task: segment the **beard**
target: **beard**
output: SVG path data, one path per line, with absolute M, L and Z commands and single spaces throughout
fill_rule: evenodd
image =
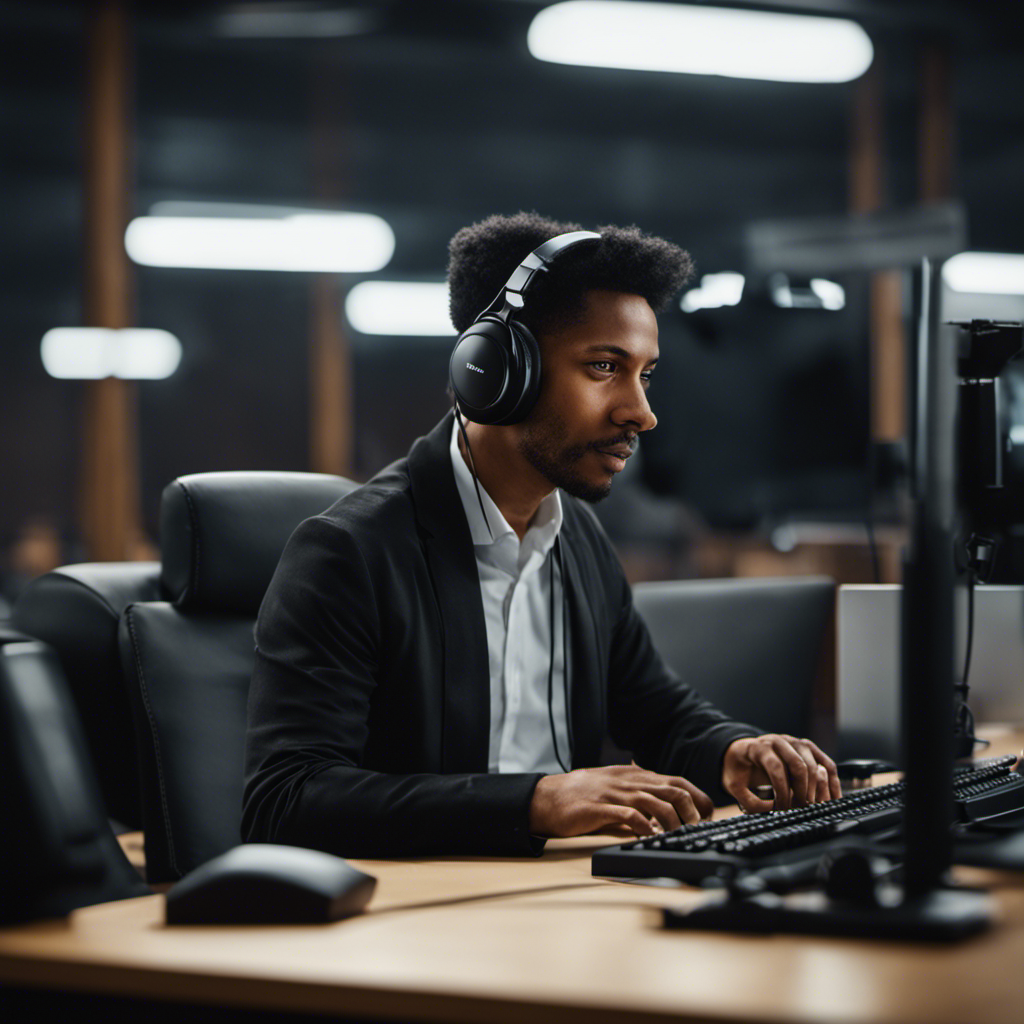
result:
M 567 444 L 568 431 L 565 421 L 556 413 L 550 413 L 543 418 L 524 424 L 523 432 L 517 444 L 518 453 L 551 483 L 574 497 L 593 504 L 605 499 L 611 491 L 611 479 L 599 484 L 584 477 L 579 469 L 579 464 L 586 454 L 598 447 L 609 447 L 616 444 L 634 443 L 634 437 L 628 436 L 587 444 Z

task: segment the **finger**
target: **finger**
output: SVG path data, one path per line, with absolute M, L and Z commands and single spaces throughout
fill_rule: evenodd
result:
M 628 828 L 633 834 L 641 837 L 655 835 L 657 832 L 650 818 L 634 808 L 616 804 L 608 804 L 601 807 L 607 818 L 607 823 L 614 823 Z
M 817 803 L 828 800 L 827 774 L 823 766 L 814 764 L 809 773 L 809 781 L 808 785 L 809 797 L 809 803 Z
M 837 766 L 834 760 L 817 746 L 812 740 L 802 740 L 811 751 L 819 765 L 823 766 L 826 770 L 829 795 L 833 799 L 841 796 L 842 792 Z
M 831 796 L 828 772 L 823 765 L 817 765 L 816 772 L 818 782 L 816 802 L 823 802 L 829 800 Z
M 684 779 L 683 784 L 693 801 L 695 807 L 699 814 L 701 819 L 710 818 L 714 811 L 714 804 L 711 798 L 707 794 L 692 783 Z
M 684 804 L 692 803 L 700 819 L 709 818 L 714 810 L 714 803 L 701 789 L 688 780 L 681 777 L 660 776 L 661 789 L 650 788 L 650 792 L 656 792 L 661 798 L 669 800 L 679 810 L 678 798 L 681 793 L 690 799 Z
M 817 762 L 825 766 L 827 770 L 833 770 L 837 767 L 833 759 L 823 751 L 812 741 L 808 739 L 802 739 L 801 742 L 805 744 L 812 752 Z
M 838 799 L 842 794 L 841 782 L 839 778 L 837 770 L 829 770 L 829 786 L 830 794 L 833 799 Z
M 737 793 L 731 794 L 736 797 L 737 803 L 743 811 L 750 813 L 764 813 L 772 811 L 777 806 L 774 800 L 765 800 L 758 797 L 750 790 L 745 788 L 739 789 Z
M 680 817 L 672 803 L 662 799 L 645 790 L 638 790 L 624 798 L 627 802 L 658 822 L 665 831 L 671 831 L 680 827 L 682 823 Z M 696 819 L 695 809 L 692 816 Z
M 753 748 L 753 756 L 768 776 L 769 782 L 775 793 L 774 808 L 783 810 L 790 808 L 792 804 L 792 794 L 785 764 L 771 746 Z M 801 767 L 804 762 L 800 761 Z
M 825 799 L 824 795 L 819 796 L 820 781 L 818 773 L 819 766 L 812 752 L 806 744 L 799 740 L 794 740 L 790 744 L 803 761 L 807 773 L 806 780 L 806 795 L 804 802 L 810 804 Z
M 842 789 L 837 767 L 830 757 L 826 762 L 822 762 L 822 766 L 825 769 L 828 789 L 830 798 L 837 799 L 842 795 Z
M 790 801 L 788 806 L 812 802 L 814 791 L 816 787 L 816 780 L 813 774 L 815 763 L 808 751 L 807 760 L 787 737 L 775 736 L 772 745 L 775 752 L 784 764 L 791 787 Z M 780 791 L 772 779 L 777 799 Z
M 691 794 L 684 787 L 666 786 L 652 787 L 649 792 L 670 804 L 675 810 L 681 822 L 691 824 L 701 820 L 701 814 L 697 807 Z

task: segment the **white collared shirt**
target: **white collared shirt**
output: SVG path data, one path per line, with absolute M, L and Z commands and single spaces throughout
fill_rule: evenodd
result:
M 550 698 L 560 758 L 567 767 L 571 767 L 566 713 L 561 574 L 553 550 L 562 522 L 562 506 L 557 489 L 543 499 L 521 542 L 482 485 L 479 500 L 473 478 L 458 445 L 459 426 L 454 423 L 450 451 L 456 483 L 470 529 L 479 574 L 489 654 L 490 698 L 489 772 L 562 772 L 555 754 L 549 715 L 548 684 L 552 649 L 555 654 Z M 554 623 L 551 614 L 551 565 L 554 569 Z M 481 499 L 486 515 L 486 522 L 480 509 Z

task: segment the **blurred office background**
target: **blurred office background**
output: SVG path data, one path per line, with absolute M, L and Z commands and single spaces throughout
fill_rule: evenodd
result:
M 0 220 L 1 224 L 0 567 L 7 601 L 31 577 L 61 562 L 155 557 L 160 491 L 178 474 L 221 469 L 312 469 L 366 480 L 442 416 L 452 333 L 430 315 L 444 304 L 438 288 L 373 304 L 366 282 L 441 285 L 452 233 L 492 213 L 529 209 L 586 226 L 635 223 L 692 251 L 698 268 L 690 292 L 661 319 L 662 364 L 649 394 L 661 421 L 599 511 L 633 579 L 825 571 L 846 582 L 896 578 L 901 529 L 894 482 L 906 427 L 906 280 L 899 268 L 777 275 L 750 272 L 750 226 L 783 220 L 911 213 L 923 204 L 951 202 L 966 216 L 966 252 L 1024 253 L 1024 21 L 1018 5 L 982 0 L 797 0 L 716 6 L 850 19 L 871 39 L 870 65 L 848 81 L 798 82 L 562 64 L 537 58 L 527 44 L 532 23 L 549 4 L 532 0 L 356 0 L 316 3 L 35 3 L 0 3 Z M 312 211 L 372 214 L 386 225 L 377 268 L 289 270 L 155 266 L 125 253 L 125 228 L 137 218 L 219 217 L 273 221 Z M 1024 319 L 1024 271 L 994 294 L 970 285 L 946 289 L 948 316 Z M 55 327 L 151 328 L 174 336 L 58 342 L 44 367 L 42 340 Z M 1010 434 L 1024 430 L 1024 375 L 1006 374 Z M 1010 486 L 1022 479 L 1010 454 Z

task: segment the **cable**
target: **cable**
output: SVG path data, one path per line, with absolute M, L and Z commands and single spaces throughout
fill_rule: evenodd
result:
M 563 665 L 563 690 L 570 765 L 572 762 L 575 747 L 572 718 L 570 711 L 570 665 L 568 641 L 567 604 L 564 563 L 560 538 L 556 538 L 556 542 L 561 590 Z
M 549 556 L 549 601 L 550 647 L 548 682 L 548 699 L 549 721 L 556 761 L 565 773 L 569 771 L 560 756 L 553 712 L 553 681 L 555 638 L 555 559 L 558 558 L 561 578 L 561 562 L 559 540 L 557 536 Z M 567 723 L 569 718 L 568 701 L 566 688 L 565 714 Z M 565 647 L 564 614 L 563 615 L 563 662 Z M 567 674 L 566 667 L 563 663 L 563 683 L 565 685 Z M 570 762 L 571 760 L 571 741 L 570 743 Z
M 968 704 L 969 685 L 968 681 L 972 658 L 975 606 L 975 587 L 980 582 L 987 583 L 991 575 L 999 545 L 998 539 L 972 532 L 964 545 L 966 553 L 967 599 L 967 627 L 964 665 L 962 679 L 954 684 L 954 691 L 958 701 L 955 711 L 954 727 L 955 735 L 963 737 L 970 742 L 972 751 L 977 744 L 988 746 L 988 741 L 979 739 L 975 736 L 973 715 Z
M 569 769 L 562 760 L 559 751 L 553 712 L 553 680 L 555 633 L 554 594 L 555 590 L 554 561 L 558 559 L 560 581 L 562 574 L 562 563 L 559 539 L 557 535 L 550 556 L 549 618 L 550 626 L 550 644 L 548 686 L 548 699 L 549 721 L 556 760 L 564 772 L 568 773 Z M 483 503 L 472 450 L 457 402 L 454 407 L 455 416 L 463 439 L 468 457 L 469 465 L 482 515 L 492 540 L 494 536 Z M 569 757 L 572 761 L 572 748 L 571 725 L 569 721 L 569 711 L 566 646 L 564 585 L 563 584 L 562 617 L 563 660 L 563 684 L 565 696 L 565 711 L 567 727 L 570 733 L 569 740 Z
M 483 504 L 475 463 L 468 436 L 463 422 L 457 402 L 454 406 L 455 416 L 463 439 L 468 457 L 471 472 L 481 512 L 492 541 L 495 539 Z
M 968 687 L 968 680 L 972 655 L 974 616 L 974 593 L 976 581 L 975 575 L 972 571 L 968 576 L 967 591 L 967 626 L 965 660 L 962 676 L 963 696 L 966 701 Z
M 968 704 L 969 685 L 968 681 L 972 655 L 975 607 L 974 594 L 977 576 L 973 569 L 969 569 L 967 576 L 967 628 L 965 650 L 965 661 L 961 680 L 953 685 L 958 701 L 954 726 L 956 734 L 961 735 L 970 741 L 972 752 L 976 744 L 988 745 L 988 740 L 980 740 L 976 737 L 973 714 Z

